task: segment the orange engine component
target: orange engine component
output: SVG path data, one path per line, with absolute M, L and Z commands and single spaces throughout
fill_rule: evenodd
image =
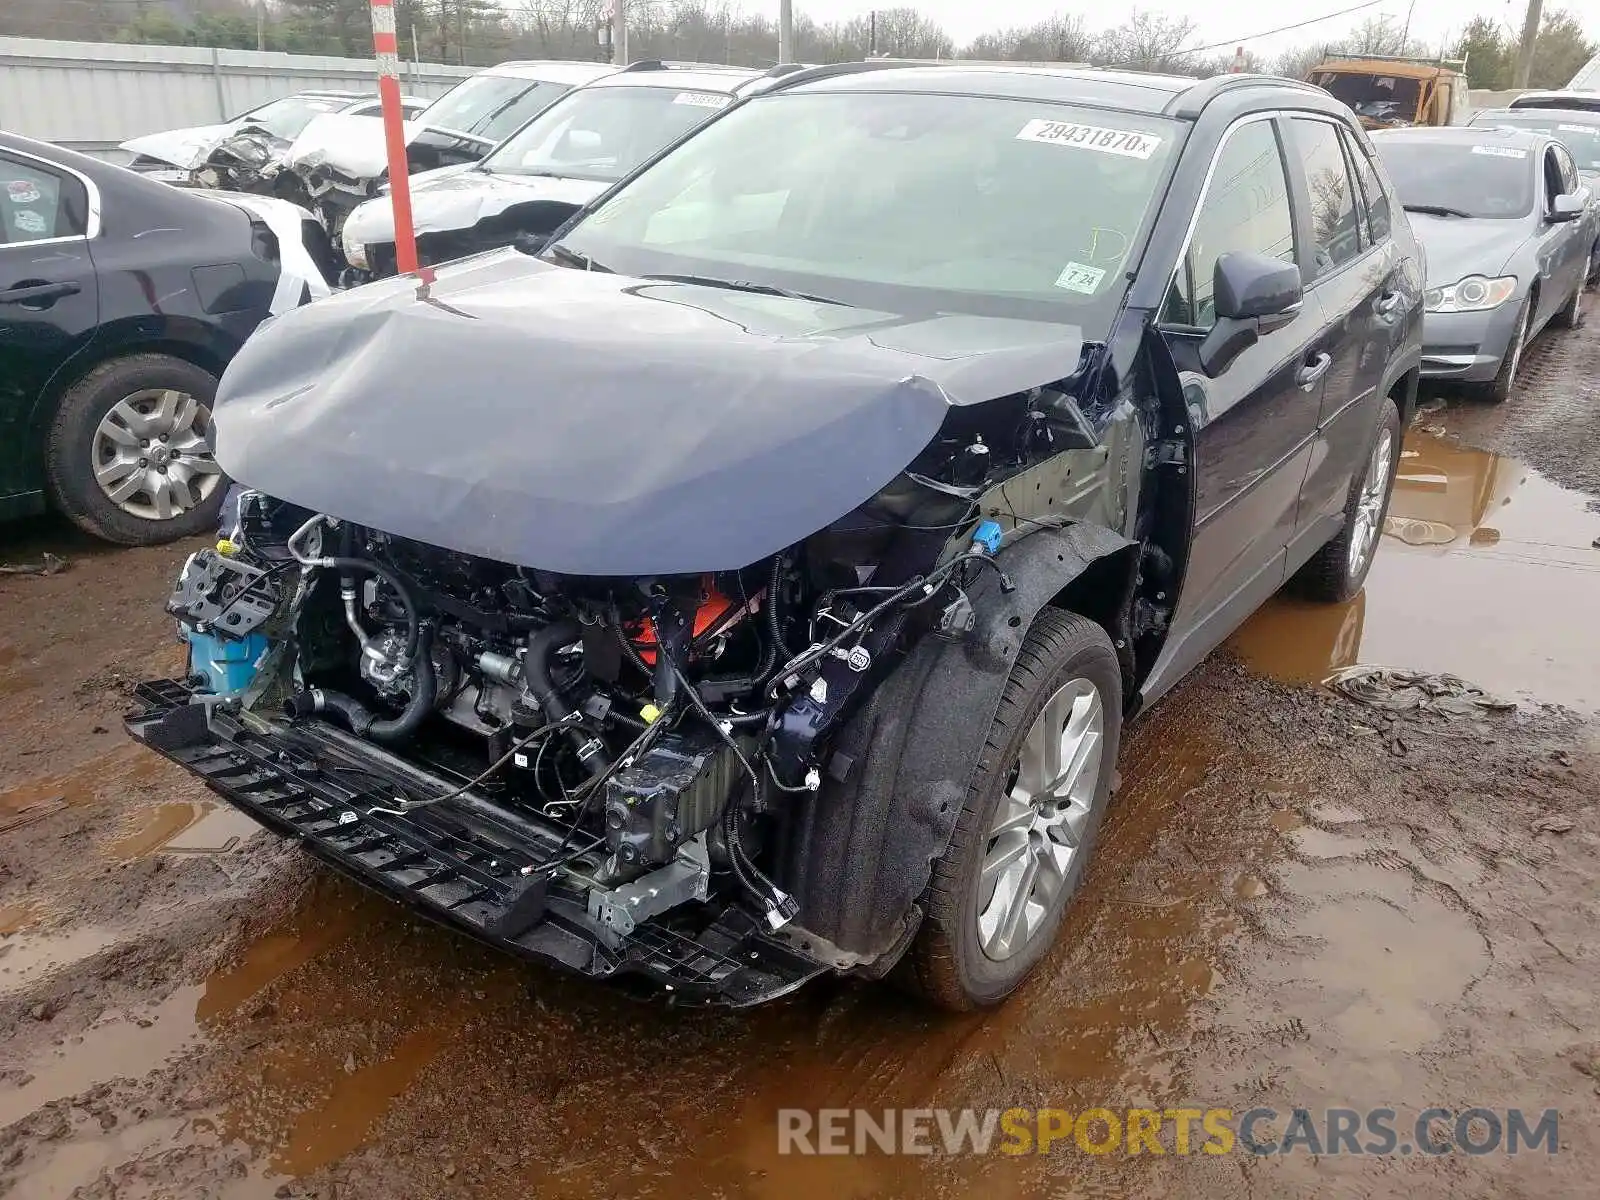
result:
M 740 605 L 724 596 L 716 589 L 712 577 L 706 576 L 703 581 L 700 605 L 696 612 L 693 627 L 693 637 L 697 639 L 710 630 L 725 622 L 729 627 L 744 615 L 739 612 Z M 631 640 L 642 661 L 651 666 L 655 665 L 657 639 L 652 619 L 645 617 L 632 634 Z M 752 602 L 752 611 L 756 605 Z M 735 619 L 725 620 L 731 616 Z

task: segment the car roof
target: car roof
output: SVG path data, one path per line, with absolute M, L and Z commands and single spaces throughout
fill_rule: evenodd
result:
M 949 66 L 897 66 L 883 63 L 883 69 L 866 69 L 880 64 L 848 64 L 796 72 L 777 81 L 771 91 L 926 92 L 932 94 L 975 95 L 1072 103 L 1116 110 L 1193 119 L 1217 96 L 1245 94 L 1252 90 L 1275 93 L 1273 103 L 1284 104 L 1291 95 L 1296 107 L 1314 107 L 1342 115 L 1344 108 L 1322 89 L 1300 81 L 1268 75 L 1228 74 L 1202 80 L 1193 77 L 1106 69 L 994 64 L 967 66 L 954 59 Z
M 1592 112 L 1600 109 L 1600 91 L 1526 91 L 1510 101 L 1511 109 L 1586 109 Z
M 1511 148 L 1537 150 L 1554 141 L 1549 135 L 1536 131 L 1498 127 L 1460 126 L 1438 127 L 1417 126 L 1408 128 L 1372 131 L 1371 136 L 1376 143 L 1409 142 L 1450 145 L 1483 145 L 1491 143 Z
M 616 71 L 615 66 L 600 63 L 556 60 L 528 60 L 507 62 L 495 65 L 477 73 L 482 75 L 505 76 L 534 80 L 564 83 L 576 86 L 586 84 Z
M 594 81 L 588 87 L 615 87 L 642 86 L 694 91 L 713 92 L 732 95 L 743 85 L 762 77 L 762 73 L 752 69 L 727 66 L 654 62 L 637 62 Z
M 1503 118 L 1565 120 L 1591 125 L 1600 125 L 1600 107 L 1592 109 L 1567 109 L 1556 107 L 1531 106 L 1522 108 L 1498 108 L 1477 110 L 1472 114 L 1471 123 L 1475 126 L 1482 119 L 1492 120 Z

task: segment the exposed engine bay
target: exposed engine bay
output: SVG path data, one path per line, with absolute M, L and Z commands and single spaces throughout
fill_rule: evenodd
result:
M 933 564 L 950 524 L 918 540 L 931 560 L 915 574 L 860 562 L 886 543 L 883 530 L 835 531 L 742 570 L 687 577 L 620 579 L 561 577 L 428 546 L 343 522 L 247 491 L 238 495 L 227 539 L 190 557 L 168 604 L 191 646 L 191 683 L 264 722 L 332 726 L 455 785 L 429 790 L 372 777 L 347 821 L 417 814 L 473 791 L 515 819 L 540 825 L 552 850 L 518 869 L 523 879 L 578 890 L 593 938 L 619 952 L 640 924 L 696 901 L 735 902 L 774 932 L 796 917 L 796 901 L 774 880 L 773 851 L 792 797 L 821 788 L 824 740 L 865 680 L 893 658 L 912 631 L 959 639 L 972 625 L 965 588 L 986 568 L 1005 578 L 994 560 L 1001 526 L 982 521 L 969 545 Z M 962 515 L 972 504 L 931 490 L 934 509 Z M 524 926 L 544 916 L 538 903 L 516 916 Z

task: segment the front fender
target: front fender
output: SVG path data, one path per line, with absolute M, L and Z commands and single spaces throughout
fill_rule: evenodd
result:
M 945 852 L 982 756 L 1012 664 L 1038 612 L 1072 590 L 1078 609 L 1085 581 L 1092 584 L 1091 618 L 1113 621 L 1112 638 L 1128 642 L 1120 624 L 1127 611 L 1138 560 L 1138 544 L 1101 526 L 1076 524 L 1034 532 L 1002 550 L 998 558 L 1015 587 L 1005 594 L 990 571 L 968 590 L 976 615 L 975 629 L 959 643 L 924 637 L 839 732 L 820 792 L 801 796 L 783 856 L 782 883 L 800 901 L 800 927 L 791 934 L 840 967 L 871 964 L 870 973 L 884 972 L 905 948 L 921 917 L 914 905 L 926 887 L 935 861 Z

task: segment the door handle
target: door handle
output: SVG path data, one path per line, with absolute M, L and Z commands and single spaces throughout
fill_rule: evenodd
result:
M 1388 292 L 1379 297 L 1374 306 L 1375 312 L 1381 316 L 1389 316 L 1397 310 L 1403 297 L 1399 292 Z
M 81 285 L 75 282 L 41 282 L 21 285 L 0 291 L 0 304 L 18 304 L 27 307 L 48 308 L 57 300 L 81 293 Z
M 1313 360 L 1301 367 L 1296 376 L 1297 383 L 1303 390 L 1310 391 L 1332 365 L 1332 356 L 1324 352 L 1318 354 Z

